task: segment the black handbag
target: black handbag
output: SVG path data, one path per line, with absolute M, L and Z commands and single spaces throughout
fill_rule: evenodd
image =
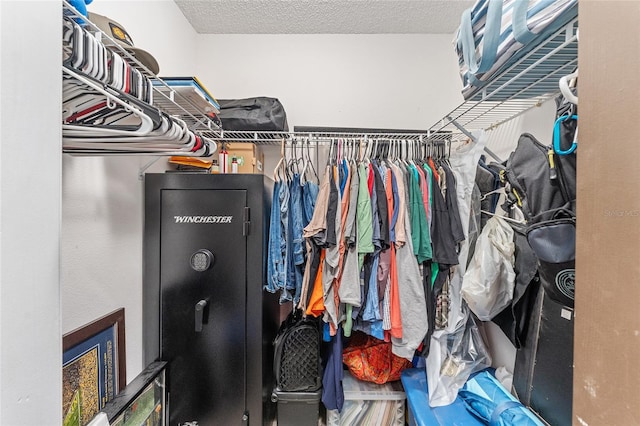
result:
M 223 130 L 240 131 L 277 131 L 288 132 L 289 129 L 287 121 L 286 113 L 283 106 L 278 99 L 266 97 L 257 97 L 253 98 L 228 100 L 219 100 L 220 112 L 218 115 L 222 123 Z

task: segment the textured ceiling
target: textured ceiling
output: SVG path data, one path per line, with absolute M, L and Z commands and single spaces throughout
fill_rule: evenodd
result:
M 174 0 L 185 16 L 197 32 L 203 34 L 390 34 L 453 33 L 458 27 L 462 11 L 473 5 L 474 1 L 453 0 L 445 1 L 431 0 Z

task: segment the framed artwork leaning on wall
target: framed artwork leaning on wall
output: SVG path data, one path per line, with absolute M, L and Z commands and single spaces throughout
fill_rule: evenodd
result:
M 85 426 L 126 384 L 125 316 L 124 308 L 120 308 L 64 335 L 63 340 L 63 358 L 62 362 L 63 390 L 63 426 Z

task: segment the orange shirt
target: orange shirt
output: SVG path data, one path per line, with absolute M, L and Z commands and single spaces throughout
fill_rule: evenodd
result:
M 402 324 L 400 308 L 398 281 L 395 244 L 391 244 L 390 251 L 389 281 L 390 289 L 390 310 L 391 328 L 390 333 L 392 337 L 398 338 L 402 338 Z M 387 170 L 385 177 L 386 181 L 385 190 L 388 208 L 389 224 L 392 224 L 392 217 L 394 209 L 394 203 L 392 188 L 392 181 L 391 170 Z
M 320 266 L 315 280 L 313 286 L 313 290 L 306 310 L 306 314 L 318 317 L 322 315 L 325 309 L 324 300 L 322 278 L 322 271 L 324 263 L 325 253 L 325 249 L 321 249 L 320 260 Z

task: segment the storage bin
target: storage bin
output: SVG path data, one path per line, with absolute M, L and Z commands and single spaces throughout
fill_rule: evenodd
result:
M 317 426 L 319 417 L 319 404 L 321 396 L 321 389 L 314 392 L 292 392 L 274 391 L 272 394 L 272 401 L 277 402 L 277 426 Z
M 345 401 L 342 411 L 332 410 L 327 410 L 327 426 L 356 426 L 360 425 L 393 426 L 405 426 L 405 393 L 400 381 L 391 382 L 381 385 L 358 380 L 345 371 L 343 379 L 343 385 Z
M 424 367 L 420 368 L 412 368 L 404 370 L 401 374 L 401 380 L 407 396 L 408 426 L 422 426 L 426 425 L 441 426 L 482 426 L 485 424 L 470 413 L 466 408 L 462 399 L 458 396 L 451 405 L 436 407 L 429 407 L 429 399 L 426 372 Z

